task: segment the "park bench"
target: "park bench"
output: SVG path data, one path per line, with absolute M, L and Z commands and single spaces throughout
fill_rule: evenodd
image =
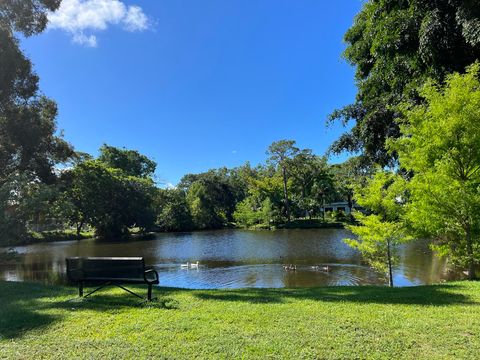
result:
M 152 285 L 159 284 L 159 279 L 158 274 L 154 269 L 145 267 L 145 263 L 143 257 L 70 257 L 66 258 L 67 272 L 67 277 L 70 282 L 78 283 L 80 297 L 86 297 L 105 287 L 110 285 L 117 286 L 133 295 L 142 298 L 141 296 L 122 286 L 122 284 L 148 284 L 147 300 L 152 301 Z M 101 285 L 99 287 L 84 296 L 83 291 L 84 286 L 91 284 Z

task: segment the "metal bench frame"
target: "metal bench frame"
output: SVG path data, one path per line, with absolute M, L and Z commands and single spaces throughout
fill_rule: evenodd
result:
M 145 299 L 143 297 L 121 285 L 125 283 L 140 284 L 144 283 L 148 285 L 147 297 L 147 301 L 152 301 L 152 286 L 159 283 L 159 277 L 157 271 L 154 269 L 145 267 L 144 259 L 135 257 L 134 258 L 122 257 L 71 257 L 66 259 L 67 269 L 67 277 L 70 282 L 78 283 L 79 297 L 83 297 L 85 298 L 102 289 L 108 286 L 116 286 L 129 293 L 141 299 Z M 72 261 L 77 261 L 80 260 L 84 260 L 97 262 L 107 261 L 109 262 L 117 260 L 126 261 L 128 262 L 129 260 L 138 262 L 141 261 L 142 267 L 143 278 L 125 280 L 112 277 L 92 278 L 85 274 L 81 268 L 80 269 L 72 270 L 70 263 Z M 96 283 L 101 285 L 84 296 L 84 288 L 85 284 Z M 154 275 L 153 281 L 147 278 L 148 273 Z M 75 270 L 77 277 L 72 275 Z M 78 276 L 78 272 L 80 272 L 81 276 Z

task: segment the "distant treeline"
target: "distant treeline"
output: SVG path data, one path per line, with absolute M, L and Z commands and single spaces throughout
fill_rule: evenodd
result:
M 230 226 L 270 228 L 297 218 L 320 217 L 322 204 L 335 200 L 351 201 L 353 185 L 363 174 L 356 173 L 355 157 L 340 165 L 329 165 L 325 157 L 319 157 L 307 149 L 301 150 L 295 147 L 295 142 L 282 140 L 271 145 L 267 152 L 268 156 L 267 163 L 252 167 L 249 163 L 232 169 L 225 168 L 213 169 L 203 173 L 185 175 L 175 188 L 159 188 L 154 181 L 155 162 L 134 150 L 122 149 L 106 145 L 100 147 L 100 156 L 95 159 L 86 153 L 73 153 L 67 166 L 57 173 L 53 182 L 49 184 L 27 181 L 21 185 L 22 190 L 12 200 L 11 218 L 16 218 L 18 233 L 10 232 L 10 239 L 2 239 L 6 242 L 28 236 L 27 223 L 52 221 L 64 228 L 74 227 L 79 234 L 86 227 L 92 228 L 99 237 L 117 237 L 127 235 L 134 227 L 142 232 L 155 231 L 185 231 L 199 229 L 215 229 Z M 18 176 L 14 182 L 18 186 L 21 182 Z

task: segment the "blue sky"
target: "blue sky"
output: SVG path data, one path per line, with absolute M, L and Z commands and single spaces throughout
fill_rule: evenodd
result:
M 271 142 L 281 139 L 295 139 L 300 147 L 313 149 L 316 154 L 323 154 L 329 146 L 344 130 L 340 125 L 326 127 L 326 116 L 334 109 L 353 101 L 355 92 L 353 68 L 340 57 L 344 46 L 342 38 L 361 6 L 361 0 L 322 1 L 318 0 L 201 0 L 124 1 L 116 0 L 64 0 L 65 6 L 59 13 L 52 15 L 52 24 L 46 32 L 22 41 L 23 48 L 32 60 L 41 79 L 41 90 L 59 103 L 58 125 L 77 150 L 95 154 L 103 143 L 138 150 L 158 162 L 157 177 L 160 182 L 175 184 L 185 173 L 205 171 L 210 168 L 239 166 L 248 160 L 254 165 L 265 160 L 265 150 Z

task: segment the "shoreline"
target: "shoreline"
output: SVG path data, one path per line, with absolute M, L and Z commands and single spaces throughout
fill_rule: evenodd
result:
M 129 237 L 146 237 L 153 236 L 157 234 L 171 234 L 223 230 L 231 230 L 254 231 L 264 230 L 268 231 L 283 230 L 308 229 L 345 229 L 345 223 L 339 222 L 324 222 L 316 220 L 307 220 L 302 219 L 298 220 L 294 220 L 289 223 L 279 224 L 273 226 L 269 228 L 262 226 L 245 228 L 234 226 L 227 226 L 215 229 L 202 229 L 175 231 L 151 231 L 144 234 L 133 232 L 126 236 L 126 240 Z M 5 244 L 0 247 L 5 249 L 12 248 L 19 246 L 25 246 L 44 243 L 81 240 L 96 238 L 93 231 L 82 232 L 79 238 L 75 232 L 71 231 L 53 230 L 55 231 L 34 232 L 27 238 L 17 243 Z M 105 239 L 105 241 L 116 240 L 119 238 L 113 239 Z

